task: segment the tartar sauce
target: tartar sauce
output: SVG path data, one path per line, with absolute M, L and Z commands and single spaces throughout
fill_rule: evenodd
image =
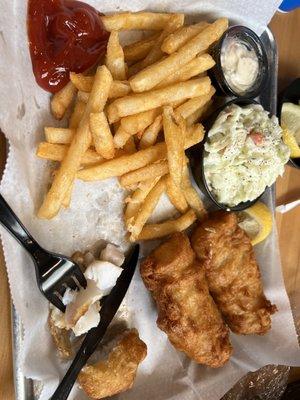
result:
M 232 89 L 239 94 L 242 94 L 251 88 L 254 84 L 257 78 L 259 70 L 259 63 L 257 55 L 253 48 L 249 49 L 247 45 L 235 38 L 229 38 L 224 43 L 221 50 L 221 63 L 226 81 L 231 88 Z

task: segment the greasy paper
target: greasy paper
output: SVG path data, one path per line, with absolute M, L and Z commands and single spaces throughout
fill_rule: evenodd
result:
M 115 178 L 100 182 L 76 182 L 70 209 L 61 211 L 57 217 L 50 221 L 36 219 L 36 212 L 47 188 L 53 164 L 36 158 L 35 151 L 37 143 L 43 139 L 43 126 L 63 126 L 64 122 L 54 121 L 49 112 L 49 95 L 37 86 L 33 77 L 26 39 L 26 0 L 0 1 L 2 12 L 0 16 L 0 67 L 1 109 L 0 126 L 9 141 L 8 159 L 0 191 L 28 229 L 41 245 L 50 250 L 70 255 L 76 250 L 84 251 L 94 246 L 103 247 L 105 242 L 111 242 L 124 249 L 128 248 L 122 217 L 124 198 L 126 194 L 119 186 Z M 246 372 L 255 370 L 266 364 L 300 365 L 300 354 L 288 298 L 285 292 L 275 230 L 268 240 L 255 248 L 262 273 L 266 295 L 280 310 L 272 318 L 272 330 L 265 336 L 239 336 L 231 334 L 234 351 L 232 358 L 224 367 L 217 370 L 195 364 L 171 346 L 166 335 L 156 327 L 156 311 L 153 301 L 145 288 L 137 271 L 125 300 L 129 326 L 136 327 L 148 347 L 148 354 L 141 366 L 133 389 L 119 396 L 123 400 L 155 399 L 160 400 L 217 400 Z M 23 369 L 26 376 L 42 381 L 44 385 L 41 400 L 48 399 L 66 370 L 66 364 L 58 361 L 47 326 L 48 305 L 37 289 L 34 269 L 31 259 L 9 235 L 1 229 L 6 263 L 13 301 L 24 326 Z M 161 1 L 130 1 L 127 8 L 125 1 L 87 1 L 104 12 L 127 10 L 184 11 L 196 21 L 202 18 L 212 18 L 223 15 L 231 17 L 231 23 L 244 23 L 261 33 L 281 1 L 250 2 L 232 1 L 195 2 L 187 0 L 175 3 L 169 0 Z M 156 211 L 156 219 L 175 213 L 166 199 L 162 199 Z M 86 398 L 76 387 L 70 398 L 82 399 Z M 270 192 L 264 198 L 268 205 L 274 207 Z M 148 246 L 142 250 L 147 253 Z

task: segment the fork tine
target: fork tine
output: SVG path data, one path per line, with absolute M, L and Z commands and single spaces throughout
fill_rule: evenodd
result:
M 81 286 L 84 288 L 86 288 L 87 284 L 86 280 L 82 272 L 78 268 L 78 270 L 76 269 L 73 274 L 75 278 L 76 278 L 80 285 Z
M 67 286 L 73 290 L 75 290 L 79 289 L 79 284 L 77 283 L 77 279 L 72 274 L 72 276 L 68 278 L 66 282 Z
M 65 283 L 59 283 L 55 286 L 54 295 L 56 295 L 62 302 L 62 299 L 66 290 L 68 287 L 67 283 L 63 282 Z
M 50 300 L 53 305 L 55 305 L 55 307 L 57 307 L 60 311 L 65 312 L 65 306 L 61 300 L 56 294 L 52 294 L 51 296 L 51 300 Z

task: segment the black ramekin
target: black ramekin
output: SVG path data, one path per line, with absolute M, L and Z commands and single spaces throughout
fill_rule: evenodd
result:
M 233 97 L 251 99 L 257 97 L 264 87 L 267 81 L 268 75 L 268 59 L 263 44 L 258 36 L 250 29 L 243 26 L 237 25 L 228 29 L 222 36 L 216 45 L 212 48 L 212 55 L 216 63 L 216 64 L 212 70 L 212 78 L 221 90 L 227 95 Z M 230 86 L 225 77 L 221 62 L 221 49 L 226 40 L 231 38 L 237 38 L 242 42 L 247 44 L 248 42 L 250 48 L 254 49 L 258 59 L 259 65 L 258 75 L 254 84 L 246 91 L 242 93 L 238 93 L 232 88 Z
M 215 111 L 211 117 L 204 123 L 206 133 L 204 138 L 202 142 L 197 145 L 192 147 L 188 152 L 189 159 L 191 168 L 195 181 L 202 192 L 220 209 L 228 211 L 241 211 L 246 209 L 256 203 L 259 198 L 263 195 L 263 193 L 257 198 L 251 201 L 243 202 L 235 206 L 229 206 L 218 201 L 210 189 L 207 183 L 204 172 L 204 155 L 205 151 L 204 146 L 206 142 L 208 137 L 208 133 L 218 116 L 220 112 L 228 106 L 232 104 L 236 104 L 241 106 L 245 106 L 251 104 L 259 104 L 256 100 L 250 99 L 240 98 L 242 99 L 235 99 L 228 102 L 224 105 Z

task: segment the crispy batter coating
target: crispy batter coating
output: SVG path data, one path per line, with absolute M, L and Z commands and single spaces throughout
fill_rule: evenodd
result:
M 111 396 L 126 391 L 132 387 L 136 374 L 138 366 L 146 356 L 147 352 L 147 345 L 139 338 L 138 333 L 135 329 L 125 332 L 123 337 L 109 355 L 107 361 L 101 361 L 93 365 L 85 366 L 80 373 L 78 379 L 79 384 L 89 397 L 96 399 L 100 399 Z
M 70 331 L 67 330 L 62 328 L 57 327 L 54 322 L 52 315 L 53 313 L 53 309 L 50 309 L 49 312 L 48 320 L 48 324 L 52 338 L 57 349 L 60 357 L 63 359 L 68 359 L 73 356 L 73 351 L 70 339 Z
M 249 237 L 238 225 L 237 216 L 233 213 L 220 211 L 214 213 L 206 220 L 198 225 L 193 232 L 191 240 L 194 249 L 201 263 L 204 267 L 210 291 L 224 318 L 232 331 L 239 334 L 265 334 L 271 327 L 271 320 L 270 315 L 277 311 L 276 306 L 271 304 L 264 295 L 260 273 Z
M 173 345 L 179 350 L 184 352 L 198 363 L 214 367 L 221 367 L 229 358 L 232 351 L 228 330 L 212 298 L 209 293 L 204 270 L 196 260 L 188 238 L 184 233 L 176 233 L 168 240 L 153 251 L 144 261 L 141 266 L 141 275 L 146 286 L 152 293 L 158 308 L 158 317 L 157 324 L 159 328 L 165 332 Z

